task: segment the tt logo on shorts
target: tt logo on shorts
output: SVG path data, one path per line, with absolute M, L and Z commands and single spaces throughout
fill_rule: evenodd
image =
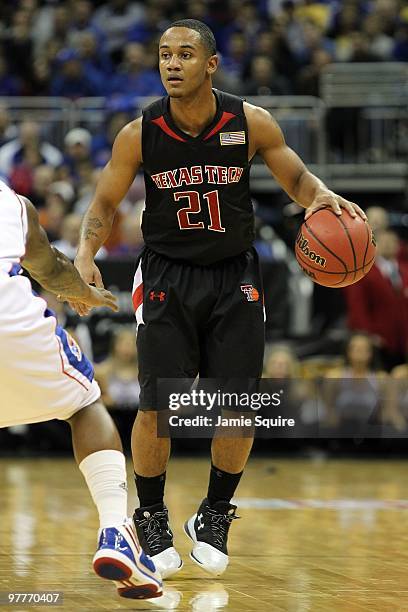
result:
M 251 284 L 247 284 L 245 285 L 241 285 L 240 287 L 241 291 L 246 295 L 247 301 L 251 302 L 255 302 L 259 300 L 259 293 L 257 289 Z
M 149 296 L 150 301 L 158 300 L 161 302 L 163 302 L 164 301 L 166 297 L 166 293 L 163 291 L 158 292 L 152 291 L 150 291 Z

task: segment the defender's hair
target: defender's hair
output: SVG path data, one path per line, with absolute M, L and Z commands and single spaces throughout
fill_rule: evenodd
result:
M 198 20 L 192 19 L 183 19 L 174 22 L 169 25 L 167 29 L 174 27 L 184 27 L 195 31 L 199 33 L 203 44 L 207 50 L 210 56 L 216 54 L 216 43 L 214 35 L 210 28 L 204 23 Z

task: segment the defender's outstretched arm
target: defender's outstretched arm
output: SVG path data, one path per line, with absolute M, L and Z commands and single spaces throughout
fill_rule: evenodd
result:
M 32 203 L 26 198 L 22 198 L 27 209 L 28 228 L 26 244 L 26 253 L 22 261 L 22 265 L 39 284 L 46 289 L 72 302 L 79 301 L 89 307 L 105 306 L 118 311 L 116 299 L 109 291 L 95 289 L 85 283 L 69 259 L 57 249 L 50 245 L 46 233 L 39 223 L 38 214 Z

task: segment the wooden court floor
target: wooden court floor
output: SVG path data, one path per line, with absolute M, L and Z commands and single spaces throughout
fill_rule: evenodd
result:
M 408 611 L 408 463 L 403 461 L 315 461 L 254 459 L 250 462 L 237 496 L 240 519 L 232 524 L 230 542 L 231 563 L 227 572 L 217 580 L 207 576 L 188 559 L 189 543 L 182 530 L 183 521 L 193 513 L 205 492 L 208 468 L 206 460 L 173 459 L 168 474 L 167 501 L 175 534 L 175 543 L 185 561 L 184 569 L 166 584 L 166 595 L 161 599 L 142 602 L 120 599 L 111 584 L 96 577 L 89 566 L 96 542 L 96 515 L 80 473 L 71 459 L 0 459 L 0 592 L 59 590 L 64 592 L 64 605 L 60 607 L 0 606 L 1 610 L 61 610 L 65 612 L 123 610 L 187 610 L 210 612 L 214 610 L 307 612 L 358 611 L 389 612 Z M 136 501 L 129 463 L 130 508 Z

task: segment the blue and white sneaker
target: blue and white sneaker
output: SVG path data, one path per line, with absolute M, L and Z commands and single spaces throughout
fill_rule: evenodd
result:
M 98 549 L 93 558 L 93 567 L 96 574 L 102 578 L 114 581 L 120 597 L 135 599 L 143 599 L 159 597 L 162 595 L 162 580 L 152 560 L 145 554 L 137 540 L 131 521 L 127 520 L 123 525 L 119 526 L 100 529 L 98 533 Z

